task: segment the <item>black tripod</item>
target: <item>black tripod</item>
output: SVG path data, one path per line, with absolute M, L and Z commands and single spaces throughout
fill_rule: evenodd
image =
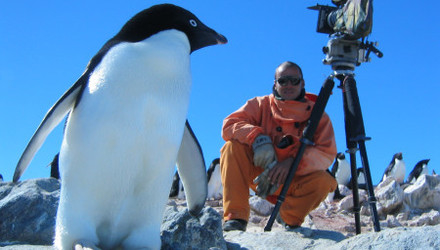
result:
M 354 74 L 354 68 L 362 62 L 368 61 L 369 52 L 374 52 L 379 58 L 384 55 L 374 47 L 372 43 L 365 43 L 355 40 L 347 40 L 337 37 L 330 40 L 327 47 L 323 48 L 327 56 L 323 63 L 331 65 L 334 73 L 327 78 L 322 87 L 318 96 L 302 138 L 299 150 L 291 167 L 274 209 L 264 231 L 271 231 L 272 226 L 287 192 L 303 154 L 308 145 L 313 145 L 313 137 L 328 101 L 330 95 L 334 86 L 334 78 L 338 78 L 343 94 L 344 114 L 347 151 L 350 155 L 350 160 L 352 180 L 354 209 L 356 230 L 356 234 L 361 234 L 359 196 L 356 168 L 356 152 L 359 150 L 366 181 L 366 186 L 368 193 L 368 201 L 370 206 L 374 228 L 376 232 L 380 231 L 380 227 L 371 177 L 368 159 L 365 145 L 365 141 L 371 139 L 366 137 L 360 104 Z

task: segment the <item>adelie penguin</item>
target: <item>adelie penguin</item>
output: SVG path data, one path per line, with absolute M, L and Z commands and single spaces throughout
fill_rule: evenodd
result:
M 336 180 L 338 184 L 338 185 L 334 193 L 328 195 L 333 197 L 329 197 L 330 200 L 339 200 L 343 198 L 344 196 L 340 194 L 339 185 L 341 185 L 348 186 L 351 176 L 351 170 L 350 165 L 346 159 L 344 153 L 340 152 L 339 152 L 336 157 L 333 165 L 331 169 L 331 173 L 332 175 Z
M 174 175 L 173 179 L 169 196 L 169 198 L 185 199 L 185 196 L 183 184 L 177 171 L 176 171 Z
M 420 176 L 424 174 L 429 174 L 428 171 L 428 162 L 431 160 L 429 159 L 425 159 L 418 162 L 410 173 L 407 179 L 407 183 L 412 183 L 416 182 L 419 177 Z
M 218 157 L 211 162 L 210 166 L 207 171 L 208 190 L 208 194 L 207 198 L 217 200 L 222 198 L 223 196 L 223 188 L 221 180 L 220 161 Z
M 16 168 L 13 179 L 16 183 L 50 132 L 69 113 L 59 157 L 59 165 L 62 184 L 56 222 L 54 245 L 59 249 L 86 248 L 121 249 L 161 249 L 160 227 L 165 206 L 167 202 L 176 161 L 184 134 L 191 85 L 190 54 L 198 49 L 211 45 L 227 43 L 226 38 L 206 26 L 192 13 L 175 5 L 164 4 L 154 6 L 137 14 L 125 24 L 119 32 L 105 44 L 90 61 L 85 71 L 67 92 L 50 109 L 28 144 Z M 189 212 L 195 215 L 200 212 L 206 199 L 206 169 L 199 164 L 194 167 L 185 164 L 178 170 L 184 182 Z
M 405 176 L 406 171 L 405 168 L 405 164 L 403 160 L 403 156 L 401 152 L 394 154 L 390 163 L 386 169 L 383 175 L 382 181 L 383 181 L 388 177 L 393 177 L 399 184 L 403 184 Z
M 51 178 L 60 179 L 59 168 L 59 153 L 57 153 L 54 157 L 51 163 L 49 164 L 51 168 L 50 175 Z
M 341 152 L 337 154 L 335 161 L 332 167 L 332 174 L 336 179 L 338 183 L 339 184 L 347 186 L 350 180 L 351 176 L 351 172 L 350 165 L 346 159 L 344 153 Z
M 363 189 L 365 190 L 367 189 L 366 184 L 366 179 L 364 171 L 362 167 L 356 169 L 356 175 L 358 186 L 359 189 Z M 353 177 L 351 177 L 348 185 L 347 186 L 348 188 L 352 190 L 353 189 L 353 185 L 352 180 Z

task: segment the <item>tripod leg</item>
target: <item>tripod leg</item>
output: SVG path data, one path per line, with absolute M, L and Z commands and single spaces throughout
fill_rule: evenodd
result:
M 365 141 L 361 140 L 363 141 L 359 141 L 359 148 L 364 171 L 366 179 L 366 183 L 368 192 L 368 201 L 370 205 L 371 211 L 371 213 L 373 217 L 373 222 L 375 232 L 379 232 L 381 230 L 380 227 L 379 220 L 377 212 L 376 203 L 377 201 L 374 194 L 374 188 L 372 184 L 371 176 L 370 171 L 365 144 Z
M 344 100 L 344 111 L 346 124 L 347 144 L 351 146 L 353 141 L 354 142 L 359 145 L 360 154 L 363 166 L 363 168 L 366 180 L 366 185 L 369 197 L 368 200 L 370 205 L 375 232 L 380 231 L 380 227 L 376 205 L 376 200 L 372 183 L 368 159 L 366 151 L 365 142 L 368 138 L 365 136 L 365 132 L 361 109 L 355 80 L 353 75 L 348 75 L 344 80 L 343 84 Z M 351 157 L 350 161 L 356 160 Z M 350 152 L 350 157 L 352 153 Z
M 360 216 L 359 193 L 357 175 L 356 153 L 357 151 L 357 143 L 351 140 L 352 136 L 351 130 L 352 126 L 351 123 L 352 119 L 349 116 L 347 98 L 344 91 L 343 98 L 344 114 L 346 139 L 347 151 L 350 155 L 350 159 L 351 177 L 352 175 L 351 184 L 353 196 L 353 209 L 355 220 L 355 224 L 356 234 L 360 234 L 361 232 Z

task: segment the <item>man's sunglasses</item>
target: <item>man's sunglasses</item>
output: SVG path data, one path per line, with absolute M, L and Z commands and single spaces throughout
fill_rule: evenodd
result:
M 299 85 L 302 79 L 302 78 L 299 77 L 286 75 L 287 76 L 282 76 L 277 79 L 276 81 L 282 86 L 287 86 L 288 82 L 289 82 L 294 86 L 295 86 Z

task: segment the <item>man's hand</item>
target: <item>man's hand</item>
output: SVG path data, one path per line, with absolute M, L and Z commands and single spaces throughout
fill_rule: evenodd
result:
M 276 164 L 270 172 L 269 170 L 268 176 L 269 180 L 270 180 L 272 185 L 279 185 L 277 186 L 284 184 L 285 182 L 291 166 L 293 162 L 293 158 L 290 157 L 285 160 Z
M 261 198 L 265 198 L 269 195 L 273 194 L 278 188 L 280 186 L 276 185 L 272 185 L 269 177 L 269 173 L 274 167 L 277 163 L 275 160 L 274 162 L 270 163 L 262 173 L 253 180 L 254 184 L 257 184 L 257 195 L 261 197 Z
M 291 166 L 293 162 L 293 158 L 289 158 L 281 162 L 272 162 L 259 176 L 254 179 L 254 184 L 257 184 L 257 195 L 263 198 L 265 198 L 269 195 L 273 194 L 279 187 L 281 185 L 285 183 L 288 174 Z
M 275 161 L 276 161 L 276 157 L 275 150 L 273 146 L 272 141 L 270 137 L 266 135 L 258 135 L 252 145 L 254 155 L 253 159 L 255 167 L 256 166 L 263 167 L 261 168 L 266 169 L 268 165 Z

